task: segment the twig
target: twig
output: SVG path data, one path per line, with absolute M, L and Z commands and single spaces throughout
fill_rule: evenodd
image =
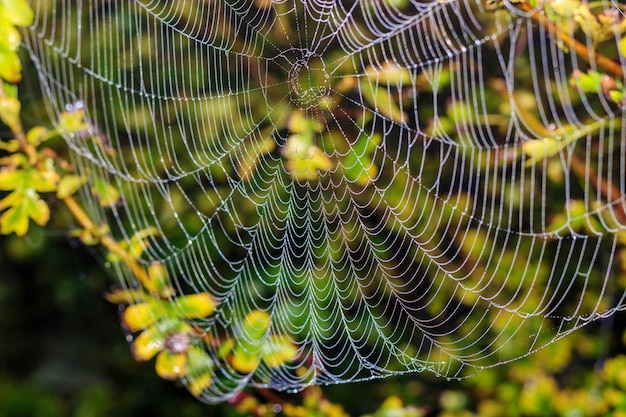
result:
M 575 51 L 580 58 L 590 63 L 595 62 L 596 65 L 609 73 L 620 78 L 625 78 L 624 68 L 621 65 L 597 52 L 589 49 L 584 45 L 560 29 L 557 24 L 548 19 L 544 14 L 537 11 L 527 2 L 521 2 L 517 3 L 512 3 L 517 9 L 526 13 L 531 13 L 531 18 L 537 22 L 543 25 L 546 30 L 558 38 L 569 48 Z

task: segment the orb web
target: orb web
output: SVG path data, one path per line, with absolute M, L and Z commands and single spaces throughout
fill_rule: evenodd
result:
M 206 401 L 221 401 L 248 384 L 282 390 L 424 371 L 455 379 L 527 355 L 591 321 L 624 309 L 624 293 L 618 279 L 626 218 L 624 205 L 626 153 L 622 104 L 624 58 L 620 54 L 621 32 L 613 28 L 600 39 L 555 1 L 533 6 L 517 1 L 496 6 L 478 1 L 353 0 L 123 1 L 32 0 L 36 22 L 28 29 L 27 47 L 38 70 L 52 120 L 78 102 L 88 115 L 89 134 L 65 136 L 76 168 L 92 181 L 103 180 L 118 188 L 122 204 L 104 209 L 87 186 L 81 196 L 91 215 L 129 245 L 135 233 L 154 226 L 159 233 L 148 236 L 141 263 L 165 265 L 177 294 L 208 292 L 220 302 L 214 314 L 194 324 L 215 338 L 246 339 L 239 323 L 252 311 L 266 311 L 272 319 L 266 334 L 284 334 L 298 349 L 295 359 L 276 368 L 262 362 L 248 374 L 237 373 L 212 345 L 205 346 L 220 370 L 202 396 Z M 614 17 L 616 27 L 625 18 L 618 4 L 600 0 L 591 12 Z M 130 270 L 115 266 L 121 288 L 139 286 Z M 599 63 L 596 46 L 619 70 L 611 72 Z M 580 83 L 598 78 L 595 90 Z M 566 40 L 571 39 L 583 46 L 582 52 Z

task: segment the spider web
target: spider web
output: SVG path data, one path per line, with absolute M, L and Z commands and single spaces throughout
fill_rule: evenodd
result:
M 123 204 L 104 209 L 86 186 L 81 195 L 92 216 L 110 227 L 115 236 L 129 244 L 135 233 L 153 226 L 160 232 L 147 238 L 142 263 L 165 265 L 178 294 L 209 292 L 220 302 L 216 314 L 195 323 L 211 336 L 246 339 L 240 325 L 247 313 L 260 309 L 272 315 L 267 334 L 285 334 L 298 350 L 296 359 L 277 368 L 261 362 L 251 374 L 240 374 L 209 345 L 209 353 L 220 366 L 214 383 L 201 394 L 206 401 L 220 401 L 249 384 L 284 390 L 426 370 L 453 379 L 524 356 L 590 322 L 625 308 L 619 258 L 625 231 L 626 146 L 622 105 L 606 91 L 621 91 L 623 75 L 610 73 L 596 63 L 595 45 L 621 70 L 625 61 L 616 50 L 621 39 L 617 29 L 599 40 L 555 2 L 531 8 L 508 2 L 500 6 L 471 1 L 368 0 L 254 1 L 105 1 L 33 0 L 37 18 L 28 32 L 27 46 L 38 70 L 52 119 L 79 106 L 86 111 L 90 125 L 88 133 L 65 135 L 76 167 L 93 182 L 103 180 L 118 188 Z M 620 21 L 624 16 L 616 4 L 603 1 L 592 10 Z M 576 80 L 600 73 L 603 85 L 594 92 L 576 85 Z M 130 271 L 115 265 L 122 288 L 139 286 Z M 563 40 L 574 39 L 584 52 Z

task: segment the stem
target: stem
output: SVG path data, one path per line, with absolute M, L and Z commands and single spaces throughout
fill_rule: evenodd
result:
M 89 232 L 100 239 L 100 243 L 111 252 L 118 256 L 130 269 L 139 280 L 145 288 L 150 286 L 150 279 L 146 271 L 136 259 L 129 255 L 127 251 L 122 248 L 117 241 L 97 227 L 89 216 L 76 201 L 71 195 L 62 199 L 63 202 L 82 227 Z
M 532 13 L 530 18 L 543 25 L 545 29 L 563 42 L 569 49 L 574 50 L 579 57 L 585 61 L 591 63 L 595 62 L 598 67 L 615 76 L 623 79 L 625 76 L 623 66 L 597 52 L 589 49 L 584 45 L 560 29 L 557 24 L 553 22 L 542 13 L 538 12 L 527 2 L 521 2 L 519 3 L 513 3 L 517 9 L 526 13 Z
M 589 178 L 589 180 L 595 188 L 599 191 L 601 195 L 605 197 L 609 203 L 613 200 L 617 200 L 618 196 L 622 196 L 619 189 L 613 185 L 609 183 L 603 178 L 599 176 L 582 160 L 575 154 L 572 154 L 571 161 L 571 168 L 576 174 L 583 178 Z M 626 220 L 626 212 L 623 205 L 615 205 L 615 214 L 619 217 L 620 221 Z

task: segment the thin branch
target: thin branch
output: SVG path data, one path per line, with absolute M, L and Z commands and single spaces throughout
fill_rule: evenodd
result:
M 538 11 L 527 2 L 521 2 L 517 3 L 511 3 L 519 10 L 531 14 L 531 18 L 542 25 L 550 33 L 563 42 L 564 45 L 575 52 L 582 59 L 590 63 L 595 63 L 598 67 L 611 74 L 622 79 L 625 78 L 624 68 L 618 63 L 604 56 L 598 52 L 591 50 L 558 27 L 558 25 L 549 19 L 542 13 Z

